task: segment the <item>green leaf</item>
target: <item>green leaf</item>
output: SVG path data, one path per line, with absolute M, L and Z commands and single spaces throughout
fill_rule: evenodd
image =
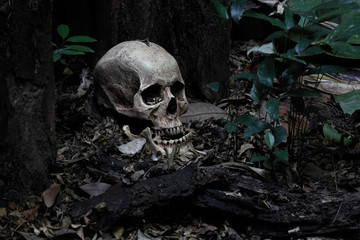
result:
M 228 17 L 227 9 L 218 1 L 220 0 L 212 0 L 212 2 L 214 5 L 218 13 L 221 18 L 227 21 L 229 20 L 229 15 Z
M 318 55 L 326 52 L 325 51 L 325 50 L 320 47 L 322 46 L 317 45 L 316 46 L 312 46 L 306 49 L 299 53 L 299 56 L 304 57 L 312 56 L 314 55 Z
M 294 90 L 295 91 L 287 92 L 280 97 L 282 99 L 289 96 L 292 97 L 297 97 L 312 98 L 316 98 L 321 97 L 321 94 L 317 91 L 316 90 L 304 89 L 299 88 Z
M 287 30 L 286 25 L 280 20 L 276 18 L 267 16 L 267 15 L 260 13 L 256 13 L 252 11 L 249 11 L 245 13 L 244 16 L 255 18 L 267 21 L 268 22 L 274 26 L 278 27 L 284 30 Z
M 274 59 L 270 57 L 266 57 L 261 63 L 258 69 L 257 73 L 259 81 L 259 83 L 260 83 L 266 86 L 271 87 L 273 86 L 273 83 L 275 75 L 275 64 Z
M 293 62 L 279 77 L 279 81 L 282 86 L 288 86 L 297 81 L 297 80 L 303 73 L 303 71 L 304 65 L 301 64 L 297 62 Z
M 271 150 L 273 147 L 275 142 L 275 138 L 271 132 L 269 131 L 267 131 L 264 136 L 265 142 L 269 149 Z
M 313 41 L 313 39 L 310 39 L 302 38 L 296 45 L 294 49 L 295 49 L 296 53 L 299 55 L 307 48 L 308 48 Z
M 255 156 L 253 157 L 252 157 L 250 161 L 251 163 L 264 161 L 268 159 L 264 156 Z
M 287 7 L 285 7 L 285 21 L 286 29 L 289 30 L 295 26 L 294 16 L 294 12 Z
M 97 40 L 88 36 L 71 36 L 73 37 L 69 37 L 69 38 L 65 40 L 68 42 L 78 42 L 76 43 L 83 42 L 96 42 Z
M 224 127 L 224 130 L 227 132 L 236 132 L 238 130 L 237 123 L 233 122 L 227 122 Z
M 341 8 L 339 9 L 335 9 L 327 13 L 321 15 L 312 22 L 312 25 L 310 24 L 305 27 L 310 27 L 310 26 L 318 24 L 324 21 L 328 21 L 334 19 L 334 18 L 342 15 L 351 11 L 352 10 L 348 9 Z
M 310 10 L 314 7 L 322 3 L 324 1 L 322 0 L 291 0 L 286 3 L 295 11 L 306 11 Z
M 293 54 L 289 52 L 288 52 L 284 54 L 280 54 L 280 57 L 288 59 L 294 61 L 301 63 L 305 65 L 306 65 L 306 62 L 303 60 L 298 58 Z
M 354 9 L 359 7 L 359 4 L 356 3 L 352 0 L 331 0 L 333 1 L 323 2 L 314 7 L 313 6 L 312 11 L 316 11 L 326 9 L 338 9 L 342 8 L 349 9 Z
M 241 124 L 248 126 L 244 133 L 244 138 L 247 139 L 251 136 L 255 134 L 270 128 L 271 126 L 270 124 L 264 121 L 262 121 L 258 119 L 254 116 L 250 115 L 241 115 L 233 122 Z
M 66 49 L 60 49 L 53 52 L 56 52 L 57 54 L 66 55 L 86 55 L 84 54 L 86 53 L 77 51 Z
M 260 83 L 259 80 L 255 80 L 253 83 L 252 88 L 250 92 L 251 97 L 257 102 L 259 102 L 266 97 L 269 92 L 270 92 L 270 88 Z
M 60 36 L 64 39 L 69 35 L 70 30 L 69 26 L 68 26 L 64 24 L 60 24 L 57 28 L 57 31 Z
M 360 34 L 356 34 L 358 35 L 353 35 L 352 38 L 351 36 L 347 42 L 349 44 L 360 44 Z
M 175 157 L 176 154 L 178 149 L 177 150 L 177 146 L 175 146 L 172 150 L 170 155 L 168 159 L 168 168 L 171 168 L 172 167 L 174 163 Z
M 86 46 L 78 45 L 67 45 L 65 46 L 67 49 L 83 52 L 87 52 L 94 53 L 94 51 L 90 48 Z
M 329 43 L 329 45 L 332 49 L 332 55 L 336 56 L 336 57 L 352 59 L 360 59 L 360 46 L 354 46 L 349 44 L 345 42 L 332 42 L 334 43 Z
M 279 122 L 279 101 L 276 99 L 272 98 L 268 100 L 266 106 L 266 110 L 270 117 L 272 119 L 276 122 Z
M 340 104 L 340 106 L 344 112 L 345 113 L 352 115 L 355 111 L 360 109 L 360 90 L 356 90 L 342 95 L 336 96 L 334 96 L 336 102 Z
M 286 34 L 286 32 L 282 31 L 278 31 L 274 32 L 268 36 L 263 40 L 263 43 L 266 43 L 272 41 L 272 40 L 284 37 Z
M 346 41 L 350 38 L 355 35 L 359 34 L 360 30 L 360 14 L 353 14 L 351 18 L 346 19 L 337 26 L 334 30 L 330 32 L 324 41 L 325 43 L 329 43 L 334 42 L 339 40 L 347 42 Z
M 288 136 L 288 134 L 286 130 L 283 126 L 278 126 L 273 129 L 273 134 L 275 138 L 275 147 L 282 143 L 283 142 L 285 142 Z
M 53 62 L 57 62 L 61 57 L 61 55 L 56 53 L 53 53 Z
M 252 125 L 254 121 L 259 121 L 255 116 L 247 114 L 243 114 L 245 115 L 241 115 L 236 118 L 234 122 L 238 124 L 242 124 L 246 126 L 248 126 Z
M 326 138 L 331 141 L 336 141 L 334 142 L 340 143 L 343 138 L 343 143 L 345 146 L 350 144 L 351 142 L 352 141 L 338 133 L 329 126 L 329 124 L 325 123 L 323 127 L 323 133 Z
M 270 160 L 268 158 L 267 160 L 263 162 L 263 166 L 270 170 L 272 169 L 272 164 Z
M 254 80 L 258 79 L 254 74 L 250 73 L 241 73 L 236 75 L 235 75 L 231 77 L 230 77 L 229 81 L 237 79 L 243 79 Z
M 333 65 L 323 65 L 312 68 L 305 73 L 306 74 L 318 74 L 335 73 L 343 73 L 347 71 L 347 68 L 341 66 Z
M 240 19 L 241 19 L 243 14 L 246 9 L 247 4 L 247 0 L 233 0 L 231 6 L 231 15 L 233 20 L 237 23 L 239 23 Z
M 220 83 L 218 82 L 213 82 L 206 85 L 206 87 L 207 87 L 211 90 L 215 92 L 218 92 L 219 91 L 219 87 Z
M 289 156 L 288 151 L 282 150 L 277 150 L 279 151 L 274 151 L 274 153 L 276 157 L 276 160 L 275 158 L 274 163 L 282 161 L 288 161 Z

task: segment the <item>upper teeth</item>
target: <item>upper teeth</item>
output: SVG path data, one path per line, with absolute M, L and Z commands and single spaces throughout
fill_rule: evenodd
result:
M 167 128 L 159 130 L 156 130 L 155 133 L 157 135 L 162 136 L 166 135 L 164 136 L 172 136 L 182 134 L 186 133 L 185 132 L 185 131 L 183 127 L 184 126 L 177 126 L 179 127 Z

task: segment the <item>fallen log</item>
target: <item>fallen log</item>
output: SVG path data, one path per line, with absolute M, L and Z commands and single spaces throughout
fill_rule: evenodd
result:
M 258 235 L 264 237 L 288 238 L 293 237 L 320 236 L 330 236 L 352 237 L 360 232 L 360 193 L 333 193 L 323 192 L 307 193 L 299 191 L 293 192 L 282 190 L 276 185 L 264 182 L 247 176 L 243 176 L 241 172 L 230 169 L 223 165 L 215 166 L 199 166 L 193 163 L 171 174 L 139 181 L 131 186 L 118 186 L 99 196 L 83 202 L 76 203 L 72 211 L 72 217 L 78 217 L 86 213 L 98 204 L 105 203 L 106 209 L 100 216 L 100 224 L 104 230 L 108 229 L 120 219 L 125 219 L 129 217 L 143 217 L 150 209 L 158 206 L 169 205 L 174 200 L 182 200 L 201 208 L 217 210 L 230 218 L 235 219 L 242 224 L 246 223 L 251 229 L 250 234 Z
M 144 215 L 144 212 L 154 206 L 166 205 L 170 201 L 175 199 L 184 198 L 194 195 L 194 192 L 212 183 L 219 182 L 227 182 L 225 178 L 228 174 L 226 169 L 206 168 L 199 168 L 197 163 L 192 163 L 185 167 L 171 174 L 161 176 L 140 181 L 131 186 L 124 186 L 120 184 L 112 188 L 105 193 L 96 197 L 83 202 L 77 202 L 72 210 L 71 215 L 75 217 L 85 214 L 97 205 L 105 203 L 107 209 L 106 213 L 102 213 L 100 224 L 103 230 L 109 229 L 111 224 L 115 224 L 116 220 L 127 217 L 140 217 Z

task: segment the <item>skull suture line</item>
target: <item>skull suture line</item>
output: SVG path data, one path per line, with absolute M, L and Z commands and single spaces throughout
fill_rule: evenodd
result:
M 112 106 L 106 106 L 111 107 L 121 114 L 134 118 L 145 120 L 149 120 L 153 123 L 152 131 L 148 128 L 144 129 L 140 135 L 135 135 L 130 132 L 129 126 L 124 126 L 125 133 L 132 139 L 143 137 L 147 139 L 147 145 L 154 154 L 159 155 L 165 155 L 169 156 L 173 148 L 177 146 L 181 155 L 185 153 L 192 147 L 191 140 L 191 133 L 185 130 L 179 118 L 179 116 L 187 111 L 188 103 L 185 94 L 185 84 L 183 80 L 176 60 L 163 48 L 151 42 L 149 44 L 139 41 L 128 41 L 119 44 L 112 48 L 100 59 L 95 68 L 95 76 Z

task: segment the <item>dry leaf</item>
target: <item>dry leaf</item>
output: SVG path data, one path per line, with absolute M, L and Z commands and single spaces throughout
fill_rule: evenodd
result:
M 59 184 L 53 184 L 46 190 L 45 191 L 43 197 L 44 204 L 49 208 L 50 207 L 54 204 L 57 196 L 60 190 L 61 185 Z
M 146 142 L 146 139 L 144 138 L 138 138 L 140 139 L 135 139 L 125 144 L 120 145 L 118 148 L 120 152 L 127 155 L 132 156 L 138 152 L 142 149 Z
M 80 238 L 82 240 L 86 239 L 85 238 L 83 228 L 82 227 L 80 228 L 76 231 L 76 233 Z
M 37 204 L 34 208 L 23 211 L 22 216 L 23 214 L 24 218 L 31 221 L 35 219 L 38 215 L 39 204 L 38 206 Z
M 254 149 L 254 146 L 253 145 L 249 143 L 244 143 L 246 144 L 241 145 L 239 153 L 239 157 L 246 151 L 249 149 Z
M 7 209 L 5 208 L 0 208 L 0 217 L 6 216 L 7 214 Z
M 222 109 L 212 104 L 203 102 L 192 102 L 194 103 L 189 103 L 188 111 L 180 117 L 181 122 L 184 123 L 188 123 L 196 121 L 202 121 L 213 118 L 214 119 L 227 119 L 229 114 Z
M 69 238 L 67 239 L 70 239 L 69 235 L 75 235 L 76 233 L 76 231 L 72 229 L 66 228 L 64 228 L 59 230 L 53 231 L 55 237 L 59 237 L 67 235 Z
M 98 182 L 93 182 L 95 183 L 84 184 L 86 185 L 80 186 L 80 190 L 81 189 L 85 192 L 92 196 L 97 196 L 106 192 L 111 186 L 110 184 Z
M 144 233 L 142 233 L 140 229 L 138 229 L 137 234 L 137 239 L 140 240 L 151 240 L 151 239 L 147 237 Z
M 122 236 L 124 232 L 124 228 L 122 226 L 118 226 L 113 229 L 113 234 L 116 239 L 120 239 Z
M 44 240 L 48 238 L 44 238 L 36 236 L 37 235 L 33 233 L 19 232 L 24 239 L 29 240 Z

